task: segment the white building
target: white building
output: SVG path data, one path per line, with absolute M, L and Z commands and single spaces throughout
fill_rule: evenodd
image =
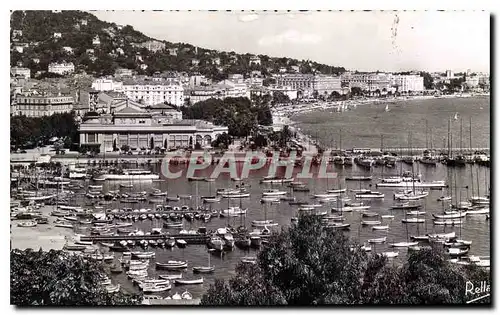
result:
M 446 78 L 451 79 L 449 78 L 454 78 L 454 74 L 452 70 L 446 70 Z
M 241 74 L 229 74 L 228 76 L 228 80 L 236 83 L 242 83 L 244 80 L 244 76 Z
M 22 54 L 24 50 L 24 46 L 20 45 L 15 45 L 13 46 L 15 51 L 17 51 L 17 52 Z
M 131 77 L 133 74 L 133 70 L 131 69 L 120 68 L 115 70 L 115 76 L 120 76 L 124 77 L 127 76 Z
M 97 147 L 102 152 L 107 152 L 127 146 L 134 150 L 161 148 L 166 149 L 185 148 L 194 147 L 197 142 L 203 147 L 208 147 L 220 134 L 229 132 L 227 127 L 217 126 L 205 121 L 195 120 L 182 120 L 182 113 L 166 105 L 154 106 L 149 109 L 145 109 L 140 104 L 127 100 L 116 107 L 110 113 L 88 118 L 80 124 L 80 146 Z
M 298 95 L 298 91 L 295 89 L 290 88 L 292 87 L 286 86 L 287 87 L 281 86 L 271 86 L 273 87 L 269 87 L 268 89 L 272 96 L 273 91 L 274 92 L 280 92 L 289 97 L 290 100 L 297 99 Z
M 249 65 L 255 64 L 253 65 L 261 65 L 261 60 L 260 58 L 256 56 L 252 56 L 251 58 L 250 56 Z
M 68 63 L 64 62 L 62 63 L 50 63 L 48 66 L 48 72 L 53 73 L 55 73 L 61 75 L 70 74 L 74 72 L 75 68 L 73 63 L 72 62 Z
M 396 86 L 397 91 L 401 93 L 415 92 L 419 93 L 424 91 L 423 77 L 418 75 L 395 75 L 391 78 L 393 78 L 393 86 Z
M 479 76 L 467 76 L 466 79 L 465 83 L 466 83 L 468 87 L 473 88 L 477 87 L 479 85 L 480 79 L 479 81 Z
M 207 84 L 208 83 L 207 78 L 203 75 L 199 74 L 195 74 L 190 76 L 189 77 L 189 85 L 190 87 L 199 86 L 203 84 Z
M 74 99 L 72 96 L 61 96 L 63 95 L 53 96 L 29 95 L 30 96 L 18 95 L 15 100 L 14 104 L 12 104 L 11 113 L 14 115 L 23 115 L 29 117 L 38 117 L 49 116 L 58 113 L 68 113 L 73 109 Z
M 92 44 L 95 45 L 100 45 L 100 39 L 98 35 L 96 35 L 93 39 Z
M 178 48 L 170 48 L 169 47 L 168 52 L 171 56 L 177 56 L 178 50 Z
M 97 91 L 122 91 L 123 87 L 123 83 L 118 81 L 115 81 L 111 79 L 100 78 L 93 81 L 91 88 Z
M 53 35 L 54 40 L 55 39 L 60 38 L 62 38 L 62 34 L 59 32 L 54 32 Z
M 245 83 L 241 82 L 242 83 L 232 81 L 230 80 L 223 80 L 214 85 L 216 86 L 215 87 L 223 91 L 223 97 L 221 98 L 232 97 L 243 97 L 250 98 L 250 91 Z
M 141 48 L 145 48 L 150 51 L 154 52 L 161 51 L 165 49 L 165 43 L 159 41 L 151 40 L 152 41 L 148 41 L 141 43 L 133 43 L 131 44 L 135 47 Z
M 62 50 L 69 54 L 73 54 L 73 48 L 68 46 L 65 46 L 61 49 L 64 49 Z
M 342 85 L 351 89 L 354 87 L 360 88 L 363 91 L 385 94 L 390 91 L 392 92 L 393 79 L 392 74 L 380 73 L 345 73 L 341 75 L 341 83 Z
M 31 76 L 31 72 L 29 68 L 15 67 L 11 67 L 11 71 L 10 72 L 12 77 L 24 77 L 25 79 L 29 79 Z
M 153 105 L 166 102 L 173 105 L 180 106 L 184 104 L 184 88 L 179 84 L 175 84 L 170 80 L 128 80 L 124 80 L 122 90 L 130 99 L 145 105 Z

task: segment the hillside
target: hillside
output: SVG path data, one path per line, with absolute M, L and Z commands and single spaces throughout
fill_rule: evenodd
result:
M 164 49 L 155 52 L 133 44 L 154 40 L 128 26 L 122 26 L 102 21 L 90 13 L 79 11 L 14 11 L 11 15 L 11 66 L 21 65 L 31 69 L 33 73 L 46 70 L 50 62 L 65 61 L 74 63 L 77 71 L 83 71 L 97 76 L 113 74 L 117 68 L 135 69 L 139 74 L 151 74 L 157 71 L 174 71 L 199 72 L 215 80 L 226 79 L 228 74 L 238 73 L 247 74 L 253 70 L 259 70 L 264 75 L 278 72 L 281 67 L 292 70 L 292 66 L 299 66 L 301 73 L 309 73 L 318 71 L 324 74 L 340 73 L 346 70 L 342 67 L 335 67 L 314 62 L 287 58 L 275 58 L 259 54 L 260 64 L 249 65 L 252 55 L 210 50 L 184 43 L 173 43 L 166 41 L 158 41 L 165 45 Z M 26 43 L 22 53 L 16 51 L 15 46 Z M 92 40 L 98 36 L 100 43 L 94 45 Z M 54 38 L 54 33 L 61 33 L 61 38 Z M 73 51 L 67 51 L 62 47 L 70 47 Z M 140 69 L 141 64 L 145 64 L 147 69 Z

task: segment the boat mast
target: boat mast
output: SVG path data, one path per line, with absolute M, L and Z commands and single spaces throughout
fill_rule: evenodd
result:
M 452 158 L 451 157 L 451 140 L 450 135 L 451 137 L 450 128 L 451 118 L 448 118 L 448 159 Z
M 426 120 L 426 132 L 425 130 L 426 134 L 426 149 L 429 149 L 428 138 L 428 120 Z
M 469 120 L 469 146 L 470 152 L 472 155 L 472 118 L 470 115 Z M 472 163 L 470 167 L 471 181 L 471 198 L 474 194 L 474 184 L 473 171 L 473 167 Z M 479 192 L 478 195 L 479 197 Z
M 462 129 L 463 119 L 461 116 L 460 125 L 460 155 L 462 155 L 463 142 L 462 141 Z
M 339 148 L 341 153 L 342 151 L 342 131 L 340 128 L 339 133 Z

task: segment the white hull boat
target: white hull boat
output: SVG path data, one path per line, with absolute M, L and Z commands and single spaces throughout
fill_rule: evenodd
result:
M 355 197 L 359 199 L 382 199 L 384 198 L 384 194 L 379 192 L 370 192 L 368 193 L 360 194 L 356 194 Z
M 363 225 L 380 225 L 381 223 L 381 221 L 366 221 L 364 220 L 360 223 Z
M 400 181 L 402 182 L 397 182 L 377 183 L 376 186 L 377 188 L 381 187 L 390 188 L 413 188 L 411 187 L 420 188 L 443 188 L 447 187 L 445 181 L 420 182 L 420 181 L 411 182 L 405 181 Z
M 413 216 L 424 215 L 427 213 L 423 211 L 408 211 L 410 212 L 406 212 L 406 215 Z
M 377 226 L 373 226 L 372 229 L 373 230 L 388 230 L 389 228 L 389 226 L 387 225 L 381 225 Z
M 466 215 L 470 216 L 477 215 L 484 215 L 489 214 L 490 210 L 489 208 L 482 208 L 484 209 L 470 210 L 466 211 Z
M 160 175 L 156 174 L 107 174 L 103 174 L 96 178 L 96 180 L 103 180 L 130 181 L 135 181 L 154 180 L 158 180 Z
M 388 258 L 393 258 L 399 256 L 399 253 L 397 252 L 383 252 L 382 255 Z
M 176 285 L 188 285 L 203 284 L 204 280 L 204 278 L 200 278 L 198 279 L 190 279 L 192 280 L 184 279 L 176 279 L 175 282 Z
M 436 219 L 457 219 L 465 217 L 467 212 L 456 212 L 454 213 L 441 215 L 433 214 L 433 217 Z
M 340 196 L 339 194 L 332 193 L 329 193 L 325 194 L 316 194 L 315 193 L 314 198 L 323 199 L 332 199 L 336 198 Z
M 248 193 L 231 193 L 229 194 L 222 194 L 220 195 L 224 198 L 235 198 L 233 199 L 240 198 L 246 198 L 250 197 L 250 194 Z
M 462 223 L 462 221 L 460 220 L 435 220 L 432 222 L 436 225 L 452 225 L 450 226 L 461 225 Z
M 287 192 L 286 191 L 272 190 L 266 190 L 268 191 L 263 191 L 262 195 L 266 197 L 278 196 L 282 196 L 287 194 Z
M 385 243 L 387 238 L 385 237 L 381 237 L 383 238 L 378 238 L 370 239 L 369 238 L 368 243 L 373 244 L 380 244 Z
M 421 192 L 413 193 L 414 192 L 411 193 L 395 194 L 393 199 L 405 201 L 418 200 L 422 199 L 427 197 L 429 193 L 427 192 Z
M 167 280 L 171 280 L 182 279 L 182 273 L 178 274 L 174 274 L 164 275 L 159 275 L 157 276 L 161 279 Z
M 405 219 L 402 219 L 402 223 L 425 223 L 425 219 L 421 218 L 409 218 Z
M 394 247 L 405 247 L 414 246 L 418 245 L 418 242 L 395 242 L 397 243 L 393 243 L 389 246 Z

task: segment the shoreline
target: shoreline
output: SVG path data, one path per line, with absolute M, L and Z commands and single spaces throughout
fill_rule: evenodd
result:
M 388 98 L 375 98 L 352 100 L 324 102 L 320 101 L 313 103 L 304 103 L 293 105 L 291 109 L 287 106 L 283 106 L 272 109 L 273 124 L 273 128 L 281 128 L 286 125 L 292 127 L 299 137 L 299 142 L 302 138 L 309 146 L 313 145 L 316 150 L 316 145 L 320 144 L 318 139 L 314 139 L 313 136 L 305 133 L 297 126 L 301 123 L 294 119 L 295 116 L 308 113 L 336 109 L 338 113 L 347 110 L 354 110 L 358 106 L 377 104 L 383 103 L 390 104 L 394 104 L 404 102 L 408 102 L 435 99 L 472 98 L 490 96 L 490 93 L 484 93 L 480 94 L 445 95 L 438 96 L 430 95 L 408 96 L 403 96 Z

